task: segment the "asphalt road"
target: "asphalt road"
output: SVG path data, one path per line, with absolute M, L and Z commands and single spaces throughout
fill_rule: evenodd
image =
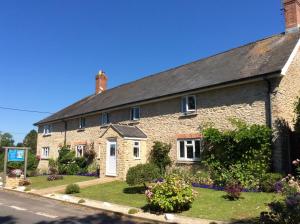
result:
M 73 223 L 102 224 L 113 224 L 117 223 L 132 224 L 147 224 L 153 222 L 143 221 L 112 213 L 102 212 L 98 210 L 84 207 L 77 205 L 72 205 L 62 202 L 31 195 L 0 190 L 0 224 L 13 224 L 17 223 L 24 224 L 66 224 Z

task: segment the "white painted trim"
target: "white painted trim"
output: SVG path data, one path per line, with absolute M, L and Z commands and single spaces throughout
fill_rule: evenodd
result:
M 128 137 L 124 137 L 124 140 L 138 140 L 136 141 L 143 140 L 147 140 L 147 138 L 140 138 Z
M 300 45 L 300 39 L 299 39 L 290 56 L 289 57 L 289 58 L 283 68 L 281 72 L 281 75 L 286 75 L 287 72 L 297 53 L 299 49 Z

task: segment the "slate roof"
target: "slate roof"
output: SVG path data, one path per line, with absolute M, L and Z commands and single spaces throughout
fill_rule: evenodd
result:
M 299 32 L 286 34 L 284 33 L 272 36 L 213 56 L 199 60 L 174 68 L 125 84 L 115 87 L 97 95 L 91 95 L 79 101 L 36 123 L 35 125 L 74 117 L 130 104 L 180 93 L 214 86 L 245 79 L 256 77 L 275 72 L 280 72 L 284 66 L 292 52 L 299 38 Z
M 134 138 L 147 138 L 147 135 L 141 130 L 137 127 L 136 126 L 122 125 L 113 124 L 109 127 L 111 127 L 116 131 L 123 137 Z

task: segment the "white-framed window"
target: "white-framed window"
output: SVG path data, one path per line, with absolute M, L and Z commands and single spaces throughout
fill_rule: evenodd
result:
M 79 120 L 79 129 L 81 129 L 85 128 L 86 124 L 86 120 L 85 117 L 80 117 Z
M 200 160 L 201 148 L 201 140 L 199 139 L 185 139 L 187 140 L 182 139 L 177 141 L 178 156 L 178 160 L 189 161 L 198 161 Z
M 132 107 L 131 110 L 130 117 L 131 115 L 131 120 L 139 120 L 140 118 L 140 107 Z
M 109 114 L 106 112 L 102 113 L 101 116 L 100 121 L 101 125 L 105 125 L 109 124 Z
M 83 157 L 86 146 L 87 145 L 76 145 L 76 157 Z
M 48 147 L 42 147 L 41 153 L 41 157 L 42 159 L 46 159 L 50 157 L 49 156 L 50 148 Z
M 188 95 L 190 96 L 186 96 L 182 97 L 181 105 L 181 109 L 182 113 L 192 113 L 196 112 L 196 96 L 192 95 Z
M 50 124 L 46 125 L 44 125 L 43 130 L 43 135 L 46 136 L 51 135 L 51 133 L 52 129 L 51 131 L 52 128 Z
M 133 155 L 134 159 L 140 159 L 140 142 L 138 141 L 133 141 Z

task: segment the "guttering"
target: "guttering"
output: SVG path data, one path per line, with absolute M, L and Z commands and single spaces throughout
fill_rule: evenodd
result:
M 74 115 L 73 116 L 56 119 L 50 121 L 42 122 L 38 122 L 34 124 L 36 126 L 49 123 L 59 122 L 67 120 L 69 120 L 77 118 L 84 116 L 89 116 L 94 114 L 98 114 L 104 112 L 109 112 L 113 110 L 126 108 L 137 105 L 141 105 L 150 103 L 169 99 L 186 95 L 187 93 L 191 94 L 195 93 L 204 92 L 217 89 L 233 86 L 250 83 L 253 82 L 265 80 L 267 78 L 271 79 L 269 78 L 277 77 L 282 74 L 282 70 L 277 70 L 275 71 L 258 75 L 250 77 L 234 80 L 229 81 L 204 87 L 193 89 L 188 90 L 177 93 L 167 94 L 167 95 L 155 97 L 143 100 L 127 103 L 112 107 L 99 110 L 92 111 L 87 113 Z
M 266 81 L 267 87 L 267 96 L 265 110 L 266 108 L 266 124 L 271 130 L 272 128 L 272 98 L 271 100 L 272 94 L 272 89 L 271 82 L 268 78 L 264 78 L 265 83 Z

